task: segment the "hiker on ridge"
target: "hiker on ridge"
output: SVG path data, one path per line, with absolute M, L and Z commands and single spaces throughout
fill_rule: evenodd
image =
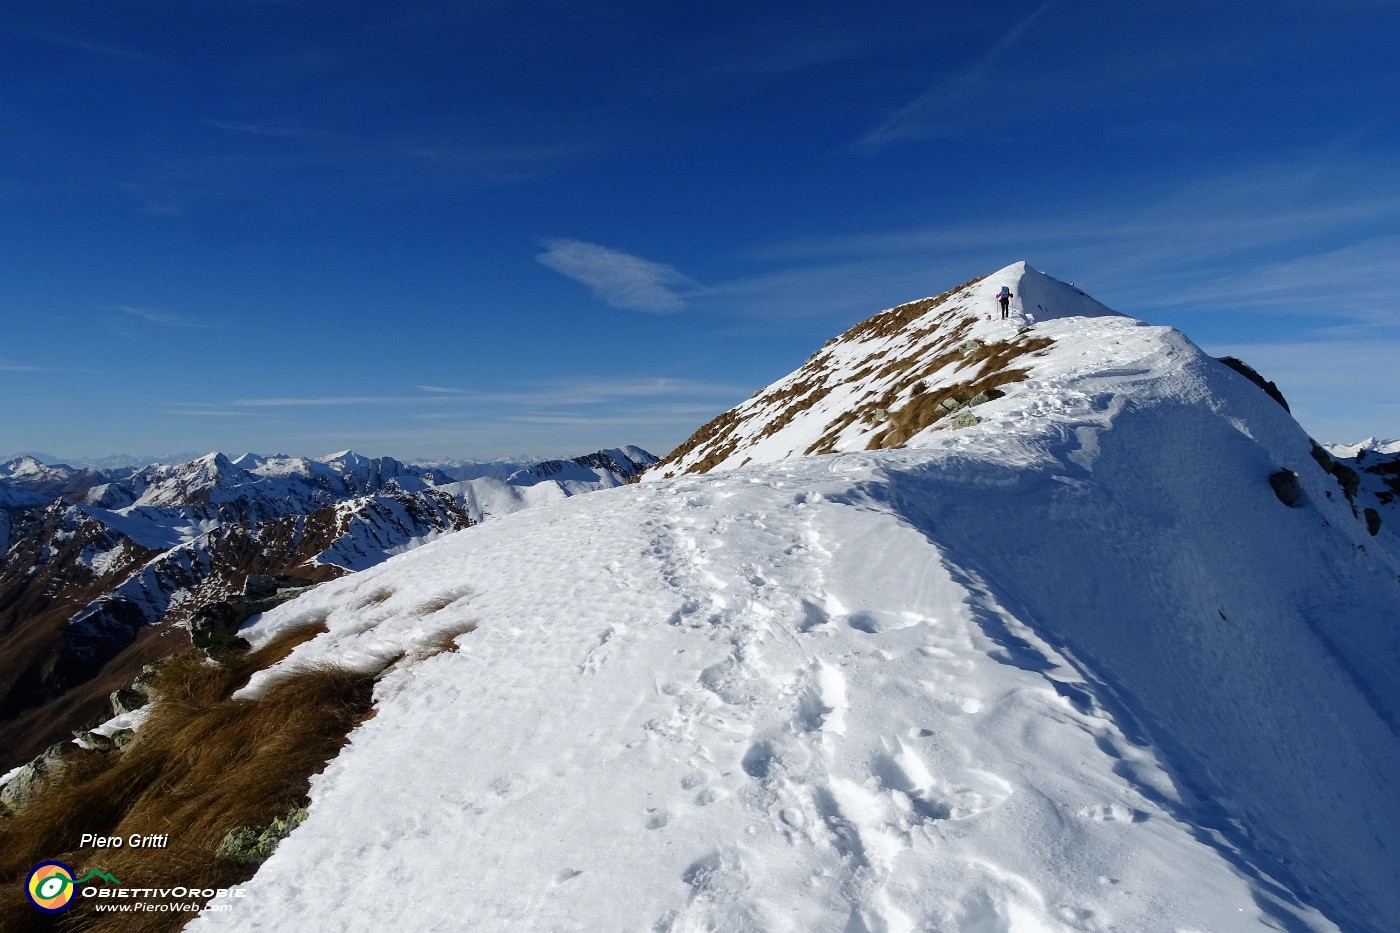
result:
M 1009 318 L 1009 301 L 1014 296 L 1007 286 L 1003 286 L 997 295 L 998 300 L 1001 308 L 1001 318 L 1004 320 Z

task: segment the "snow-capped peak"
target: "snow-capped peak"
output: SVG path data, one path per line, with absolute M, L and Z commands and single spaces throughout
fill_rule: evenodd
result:
M 22 455 L 0 465 L 0 476 L 18 479 L 48 479 L 62 477 L 74 472 L 72 468 L 65 465 L 53 465 L 47 464 L 30 455 Z
M 368 464 L 371 459 L 350 449 L 345 449 L 322 457 L 314 458 L 319 462 L 330 464 L 340 464 L 349 467 Z
M 1361 441 L 1349 444 L 1335 443 L 1323 445 L 1328 452 L 1335 456 L 1349 459 L 1354 458 L 1364 451 L 1376 454 L 1391 454 L 1400 453 L 1400 440 L 1390 439 L 1378 439 L 1374 435 Z
M 1121 316 L 1119 312 L 1112 310 L 1091 297 L 1071 283 L 1061 281 L 1035 269 L 1024 261 L 1019 261 L 989 275 L 971 288 L 971 297 L 974 307 L 984 308 L 986 314 L 998 319 L 997 295 L 1004 286 L 1011 292 L 1010 309 L 1013 317 L 1019 313 L 1024 324 L 1069 317 Z
M 827 343 L 799 369 L 708 424 L 647 474 L 652 478 L 721 469 L 806 455 L 907 446 L 930 429 L 965 424 L 979 416 L 965 411 L 1012 392 L 1041 366 L 1040 361 L 1064 338 L 1067 358 L 1076 358 L 1089 331 L 1131 329 L 1139 323 L 1104 306 L 1073 285 L 1054 279 L 1021 261 L 935 297 L 920 299 L 880 312 Z M 1065 321 L 1109 322 L 1096 330 L 1062 327 Z M 1004 318 L 998 295 L 1004 288 L 1010 293 Z

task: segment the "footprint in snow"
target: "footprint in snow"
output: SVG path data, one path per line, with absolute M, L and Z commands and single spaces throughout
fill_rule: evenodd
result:
M 1078 812 L 1079 817 L 1098 822 L 1125 822 L 1138 823 L 1147 821 L 1149 817 L 1146 813 L 1120 804 L 1104 804 L 1098 806 L 1082 808 Z
M 954 716 L 961 715 L 973 715 L 982 711 L 984 704 L 982 699 L 965 691 L 965 687 L 956 681 L 945 684 L 928 681 L 921 681 L 920 686 L 943 713 Z
M 870 634 L 881 634 L 907 628 L 928 621 L 926 618 L 916 613 L 906 611 L 892 612 L 881 610 L 864 610 L 849 615 L 846 620 L 851 628 Z
M 692 790 L 708 783 L 709 778 L 704 772 L 697 770 L 688 773 L 681 778 L 680 783 L 680 787 L 685 790 Z
M 798 631 L 805 634 L 829 623 L 829 616 L 821 607 L 803 598 L 801 602 L 802 617 L 798 621 L 796 626 Z
M 554 880 L 555 886 L 560 885 L 576 878 L 583 874 L 582 870 L 571 868 L 565 868 L 556 873 Z
M 844 718 L 847 705 L 845 676 L 835 667 L 815 660 L 803 676 L 805 683 L 799 697 L 798 710 L 794 722 L 795 729 L 805 732 L 826 732 L 843 735 L 845 730 Z
M 875 754 L 870 767 L 871 775 L 883 790 L 908 800 L 909 809 L 920 818 L 932 821 L 967 819 L 987 811 L 1001 804 L 1013 792 L 1010 784 L 993 774 L 975 770 L 964 772 L 957 781 L 937 780 L 918 754 L 895 739 L 887 740 L 887 751 Z
M 780 775 L 798 779 L 806 773 L 812 762 L 812 751 L 808 746 L 789 733 L 781 732 L 752 744 L 741 760 L 741 767 L 746 774 L 758 781 L 767 781 Z

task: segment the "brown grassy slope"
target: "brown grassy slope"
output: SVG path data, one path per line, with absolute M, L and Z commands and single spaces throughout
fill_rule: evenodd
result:
M 684 471 L 696 474 L 706 472 L 729 456 L 737 448 L 738 439 L 732 431 L 739 422 L 738 408 L 723 413 L 701 427 L 689 438 L 664 458 L 648 469 L 662 472 L 668 465 L 678 462 L 695 450 L 709 450 L 700 462 Z
M 0 926 L 6 929 L 122 931 L 175 930 L 190 920 L 190 913 L 99 914 L 83 901 L 52 919 L 34 910 L 25 899 L 21 885 L 32 865 L 46 859 L 60 859 L 81 872 L 96 867 L 108 871 L 130 887 L 196 886 L 225 887 L 246 879 L 253 871 L 214 854 L 225 835 L 238 826 L 261 826 L 305 803 L 309 777 L 337 754 L 350 730 L 370 713 L 375 675 L 325 667 L 298 672 L 276 683 L 258 700 L 232 700 L 231 695 L 258 669 L 275 663 L 325 627 L 316 625 L 282 634 L 259 650 L 211 664 L 194 651 L 174 657 L 160 668 L 153 685 L 157 695 L 149 718 L 124 753 L 82 752 L 21 811 L 0 819 Z M 81 835 L 169 834 L 169 848 L 77 849 Z
M 106 698 L 113 690 L 130 684 L 145 664 L 171 652 L 155 653 L 163 643 L 173 650 L 189 643 L 183 634 L 157 638 L 147 632 L 155 625 L 169 633 L 200 605 L 240 593 L 249 574 L 296 575 L 319 583 L 345 574 L 342 568 L 309 562 L 331 544 L 340 531 L 334 506 L 304 517 L 291 516 L 250 528 L 240 525 L 224 526 L 206 537 L 202 546 L 216 571 L 206 576 L 188 569 L 204 562 L 172 560 L 167 583 L 191 594 L 157 622 L 143 618 L 135 606 L 115 605 L 113 612 L 126 608 L 137 639 L 79 672 L 63 662 L 70 649 L 68 620 L 102 594 L 111 592 L 135 569 L 158 554 L 127 543 L 133 558 L 121 562 L 116 570 L 96 578 L 77 558 L 86 539 L 60 549 L 28 580 L 29 555 L 12 550 L 0 575 L 0 656 L 5 658 L 0 674 L 0 748 L 0 772 L 27 761 L 44 748 L 110 716 Z
M 950 409 L 942 405 L 946 398 L 965 404 L 980 394 L 989 394 L 1005 385 L 1026 379 L 1029 369 L 1009 365 L 1049 346 L 1054 342 L 1045 337 L 1023 338 L 1012 341 L 1003 341 L 984 345 L 968 356 L 967 363 L 983 363 L 976 375 L 953 385 L 944 387 L 935 392 L 915 395 L 901 408 L 890 411 L 888 428 L 870 440 L 867 450 L 884 449 L 903 446 L 909 439 L 949 413 Z
M 705 473 L 729 457 L 740 445 L 739 427 L 754 417 L 764 417 L 766 421 L 757 437 L 771 436 L 824 399 L 835 386 L 829 380 L 830 345 L 868 342 L 895 337 L 907 331 L 918 319 L 984 278 L 978 277 L 934 297 L 906 303 L 883 311 L 855 325 L 812 355 L 798 371 L 800 375 L 784 386 L 767 388 L 753 399 L 712 419 L 668 455 L 648 469 L 661 473 L 696 452 L 701 458 L 685 468 L 684 473 Z M 828 427 L 828 435 L 805 453 L 828 453 L 837 433 L 857 418 L 859 413 L 843 413 Z M 907 334 L 907 342 L 911 347 L 929 339 L 940 329 L 940 322 Z M 971 322 L 960 320 L 943 336 L 950 342 L 959 339 Z M 876 352 L 863 376 L 874 374 L 882 365 Z M 742 419 L 739 410 L 747 409 Z
M 149 626 L 138 633 L 136 640 L 105 665 L 97 676 L 73 688 L 46 704 L 23 711 L 14 718 L 0 723 L 0 772 L 28 761 L 53 744 L 71 739 L 74 732 L 94 727 L 114 715 L 109 698 L 112 691 L 129 686 L 140 674 L 145 665 L 191 648 L 189 638 L 184 628 L 177 626 Z

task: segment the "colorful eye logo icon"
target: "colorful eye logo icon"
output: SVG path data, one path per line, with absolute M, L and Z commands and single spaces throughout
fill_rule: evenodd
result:
M 75 893 L 73 871 L 68 865 L 55 861 L 47 861 L 39 864 L 32 869 L 26 881 L 26 893 L 30 901 L 37 909 L 49 913 L 57 913 L 69 908 Z

